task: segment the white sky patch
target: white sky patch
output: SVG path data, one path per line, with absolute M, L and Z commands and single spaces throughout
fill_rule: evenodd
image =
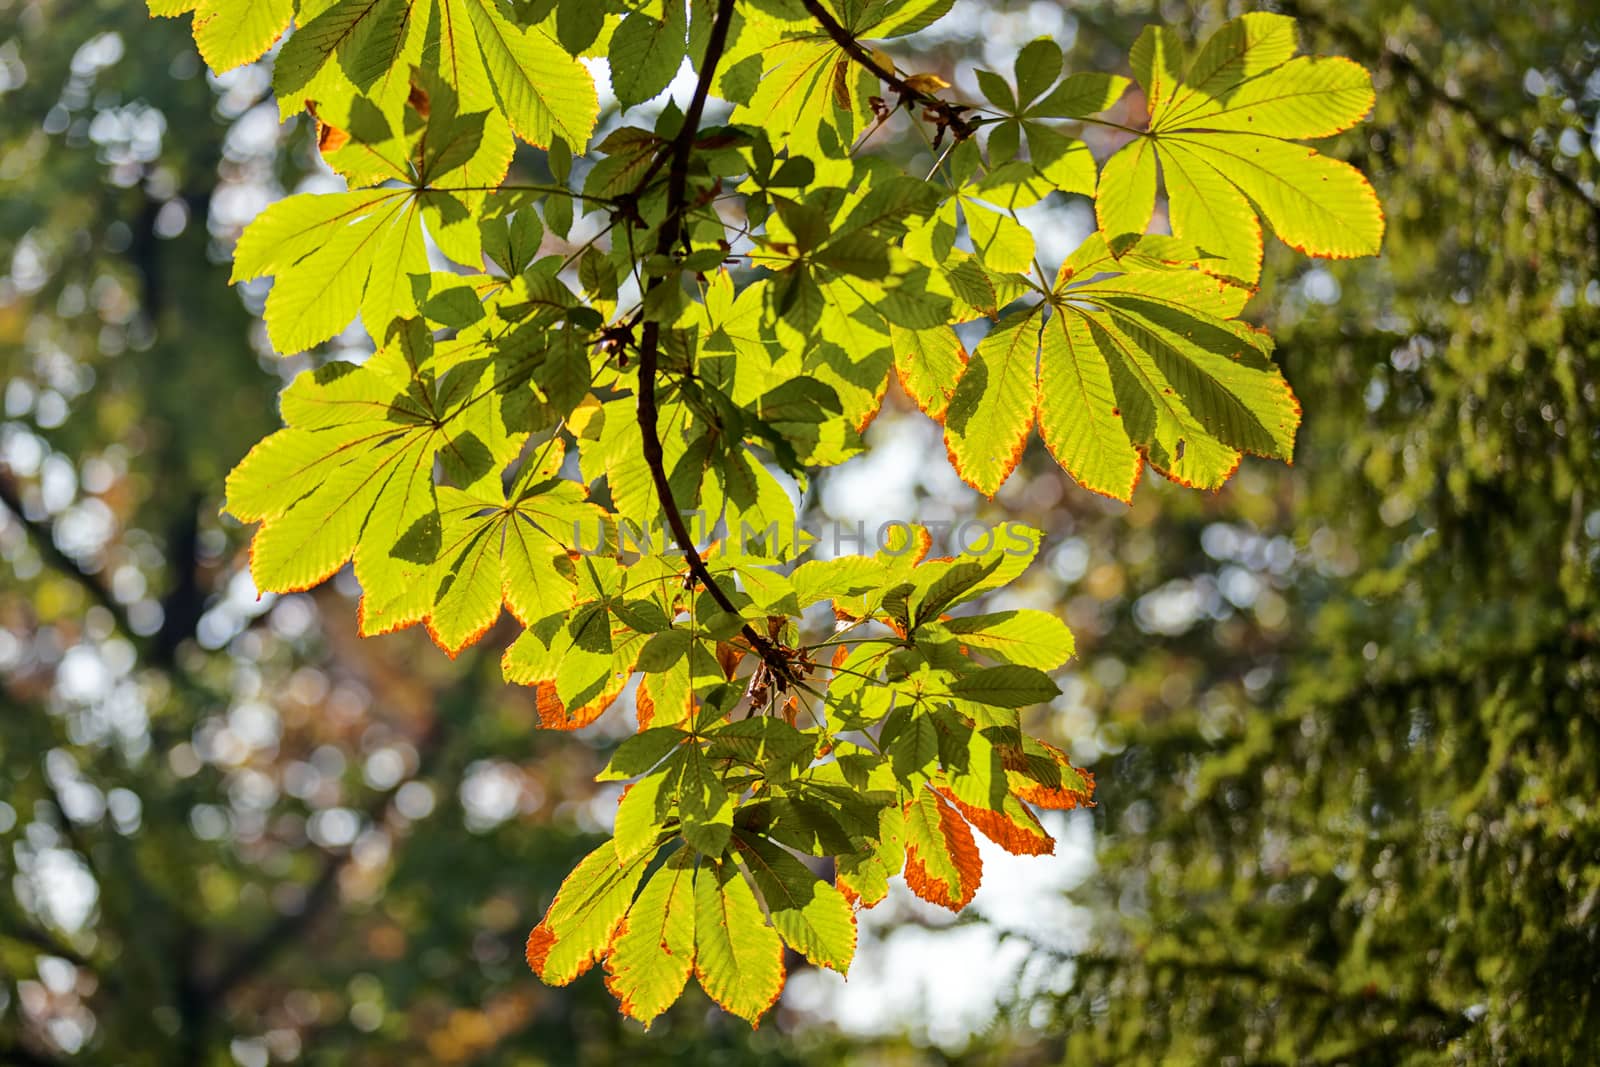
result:
M 984 921 L 957 924 L 952 913 L 914 897 L 899 878 L 892 883 L 890 897 L 875 909 L 861 912 L 858 950 L 847 980 L 828 970 L 808 969 L 793 974 L 784 993 L 786 1007 L 829 1021 L 853 1036 L 876 1036 L 901 1033 L 955 1052 L 991 1023 L 1013 994 L 1027 989 L 1024 967 L 1034 953 L 1030 942 L 1069 952 L 1086 945 L 1091 913 L 1071 903 L 1067 894 L 1091 875 L 1094 865 L 1091 824 L 1086 815 L 1046 812 L 1041 819 L 1058 842 L 1054 856 L 1012 856 L 978 836 L 984 877 L 970 909 Z

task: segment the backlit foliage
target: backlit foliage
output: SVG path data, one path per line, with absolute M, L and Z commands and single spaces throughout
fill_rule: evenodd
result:
M 959 100 L 903 40 L 946 14 L 950 0 L 651 0 L 637 6 L 593 0 L 151 0 L 154 15 L 192 14 L 199 52 L 218 72 L 261 58 L 293 24 L 272 63 L 281 116 L 308 112 L 346 192 L 294 195 L 263 211 L 237 244 L 234 281 L 272 277 L 265 328 L 280 354 L 309 352 L 361 323 L 376 354 L 303 372 L 282 395 L 283 428 L 257 445 L 228 478 L 228 512 L 258 526 L 250 565 L 260 590 L 308 589 L 353 562 L 367 635 L 419 624 L 453 657 L 509 611 L 524 628 L 502 659 L 507 681 L 536 688 L 545 727 L 578 729 L 632 691 L 640 731 L 620 746 L 601 778 L 625 783 L 612 837 L 579 864 L 527 941 L 527 962 L 544 981 L 564 985 L 600 961 L 625 1012 L 648 1023 L 676 1000 L 691 973 L 725 1009 L 756 1022 L 782 991 L 785 948 L 844 973 L 856 948 L 855 910 L 878 903 L 897 874 L 923 898 L 958 911 L 973 899 L 983 870 L 973 831 L 1018 854 L 1047 854 L 1054 844 L 1033 810 L 1087 804 L 1093 781 L 1022 728 L 1022 711 L 1057 695 L 1049 674 L 1073 655 L 1072 635 L 1057 617 L 1035 610 L 973 611 L 1034 559 L 1041 535 L 1029 529 L 953 558 L 933 558 L 927 532 L 901 527 L 871 555 L 808 559 L 791 494 L 810 472 L 856 456 L 892 376 L 943 429 L 951 460 L 964 480 L 991 496 L 1010 475 L 1033 429 L 1083 488 L 1128 501 L 1146 464 L 1186 486 L 1218 488 L 1247 453 L 1289 460 L 1301 414 L 1262 333 L 1239 319 L 1261 272 L 1262 225 L 1311 256 L 1375 255 L 1384 220 L 1361 174 L 1297 142 L 1346 130 L 1373 104 L 1367 73 L 1347 60 L 1297 57 L 1294 21 L 1262 13 L 1231 21 L 1192 54 L 1172 30 L 1147 29 L 1129 55 L 1134 78 L 1064 70 L 1054 41 L 1029 43 L 1009 73 L 978 72 L 984 100 Z M 1093 198 L 1100 230 L 1048 273 L 1019 211 L 1066 194 Z M 872 135 L 892 122 L 926 134 L 937 164 L 925 179 L 873 156 Z M 1127 142 L 1100 166 L 1077 135 L 1089 124 L 1121 131 Z M 604 58 L 619 111 L 596 140 L 602 105 L 588 63 Z M 1142 94 L 1149 120 L 1136 130 L 1102 117 L 1129 92 Z M 685 106 L 656 102 L 688 60 L 694 86 Z M 1153 225 L 1158 183 L 1165 183 L 1171 226 Z M 513 172 L 518 140 L 544 152 Z M 733 105 L 724 122 L 706 120 L 712 98 Z M 800 856 L 832 861 L 823 879 Z

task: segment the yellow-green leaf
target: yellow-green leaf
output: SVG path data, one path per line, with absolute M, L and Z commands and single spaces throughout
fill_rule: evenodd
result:
M 550 985 L 566 985 L 588 970 L 610 946 L 632 902 L 634 892 L 654 852 L 646 852 L 625 864 L 619 863 L 612 842 L 607 841 L 589 855 L 567 876 L 541 922 L 530 931 L 525 950 L 526 961 L 537 976 Z
M 201 0 L 195 11 L 193 32 L 200 54 L 213 71 L 220 73 L 260 58 L 288 27 L 293 15 L 293 0 Z
M 605 961 L 607 987 L 618 999 L 623 1012 L 648 1026 L 679 997 L 695 964 L 696 932 L 696 877 L 692 852 L 683 848 L 673 855 L 648 881 L 627 914 Z
M 778 998 L 784 983 L 783 944 L 778 932 L 768 925 L 752 890 L 732 860 L 721 862 L 704 861 L 695 877 L 695 975 L 710 998 L 726 1010 L 749 1021 L 754 1026 Z
M 856 945 L 856 926 L 852 909 L 836 888 L 816 876 L 806 866 L 780 846 L 758 835 L 741 833 L 733 837 L 734 848 L 761 893 L 773 923 L 785 942 L 813 963 L 844 974 L 848 970 Z
M 1010 474 L 1020 459 L 1033 418 L 1035 377 L 1040 338 L 1040 321 L 1037 307 L 1007 315 L 978 346 L 959 381 L 945 413 L 945 441 L 956 470 L 967 483 L 991 497 Z

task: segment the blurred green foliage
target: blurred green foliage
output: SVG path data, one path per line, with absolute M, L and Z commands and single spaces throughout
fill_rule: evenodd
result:
M 596 976 L 555 991 L 527 976 L 518 947 L 563 873 L 595 841 L 611 799 L 589 781 L 611 743 L 603 724 L 584 738 L 540 736 L 533 706 L 482 662 L 449 663 L 407 635 L 357 642 L 349 588 L 260 601 L 242 581 L 244 532 L 215 517 L 223 472 L 275 422 L 273 394 L 303 362 L 258 359 L 260 289 L 226 289 L 230 241 L 267 199 L 319 176 L 304 124 L 279 127 L 260 69 L 206 79 L 182 23 L 151 21 L 138 3 L 0 0 L 0 726 L 0 1061 L 154 1064 L 698 1062 L 1581 1063 L 1600 1042 L 1595 975 L 1600 973 L 1600 663 L 1595 574 L 1600 557 L 1600 210 L 1596 201 L 1600 31 L 1585 0 L 1522 7 L 1372 0 L 1277 4 L 1307 26 L 1307 51 L 1344 51 L 1378 72 L 1378 114 L 1333 150 L 1374 177 L 1392 226 L 1380 261 L 1324 265 L 1270 252 L 1257 314 L 1280 338 L 1279 357 L 1307 412 L 1293 469 L 1252 462 L 1215 497 L 1147 482 L 1130 510 L 1089 497 L 1034 451 L 994 504 L 956 497 L 957 513 L 1046 524 L 1052 563 L 1031 576 L 1030 606 L 1056 606 L 1077 632 L 1081 661 L 1038 728 L 1097 771 L 1097 869 L 1071 896 L 1095 916 L 1085 953 L 1035 947 L 1003 1017 L 961 1053 L 850 1038 L 790 1007 L 752 1036 L 692 997 L 646 1034 L 618 1019 Z M 1158 16 L 1199 36 L 1234 7 L 1110 2 L 1075 6 L 1055 24 L 1073 70 L 1114 69 L 1140 25 Z M 927 60 L 960 88 L 1041 14 L 1018 2 L 973 17 L 971 36 L 927 42 Z M 920 417 L 903 408 L 873 429 L 885 438 Z M 937 477 L 912 473 L 925 503 L 943 505 Z
M 1086 529 L 1090 560 L 1119 559 L 1130 588 L 1120 607 L 1095 605 L 1103 636 L 1079 644 L 1125 663 L 1127 676 L 1089 700 L 1116 737 L 1116 754 L 1098 765 L 1102 876 L 1086 888 L 1101 902 L 1100 934 L 1054 1020 L 1069 1063 L 1586 1063 L 1600 1045 L 1600 915 L 1600 643 L 1596 575 L 1600 552 L 1600 204 L 1596 200 L 1600 33 L 1591 4 L 1553 3 L 1513 13 L 1494 4 L 1283 4 L 1314 32 L 1313 48 L 1339 48 L 1378 71 L 1379 107 L 1366 132 L 1347 138 L 1346 156 L 1374 178 L 1392 225 L 1381 263 L 1304 268 L 1265 287 L 1262 315 L 1280 339 L 1279 357 L 1307 412 L 1292 473 L 1259 468 L 1260 491 L 1225 490 L 1212 506 L 1190 507 L 1174 494 L 1137 534 L 1117 519 Z M 1180 633 L 1140 642 L 1178 595 L 1199 598 L 1198 617 Z

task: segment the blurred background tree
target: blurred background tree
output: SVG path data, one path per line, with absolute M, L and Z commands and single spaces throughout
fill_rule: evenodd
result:
M 1293 469 L 1252 461 L 1220 495 L 1202 496 L 1148 479 L 1130 510 L 1091 498 L 1036 454 L 990 504 L 961 488 L 940 458 L 937 429 L 901 401 L 871 427 L 874 453 L 822 479 L 809 502 L 817 516 L 1021 519 L 1047 526 L 1047 560 L 1019 596 L 1062 613 L 1078 635 L 1080 660 L 1038 725 L 1098 772 L 1100 806 L 1076 819 L 1069 884 L 989 885 L 984 917 L 953 925 L 903 902 L 877 913 L 849 988 L 802 974 L 778 1014 L 756 1035 L 692 997 L 646 1034 L 618 1018 L 596 975 L 557 991 L 526 975 L 519 946 L 561 877 L 609 820 L 615 797 L 589 780 L 627 724 L 605 720 L 580 736 L 541 734 L 526 695 L 500 683 L 492 654 L 451 664 L 413 633 L 357 641 L 351 583 L 259 600 L 244 570 L 247 532 L 216 516 L 223 474 L 276 421 L 274 393 L 307 362 L 271 356 L 255 319 L 265 290 L 226 287 L 232 239 L 273 196 L 332 185 L 301 122 L 279 127 L 264 63 L 213 79 L 202 70 L 183 22 L 153 20 L 127 0 L 0 0 L 0 875 L 0 1061 L 34 1064 L 801 1062 L 1429 1063 L 1582 1061 L 1600 1042 L 1600 653 L 1600 430 L 1595 420 L 1600 354 L 1600 27 L 1588 0 L 1561 0 L 1515 11 L 1430 0 L 1268 4 L 1301 18 L 1308 50 L 1348 53 L 1377 72 L 1378 113 L 1332 149 L 1372 175 L 1391 218 L 1384 258 L 1341 265 L 1270 256 L 1255 314 L 1279 336 L 1279 357 L 1307 412 Z M 1022 42 L 1046 32 L 1068 49 L 1072 69 L 1118 69 L 1140 25 L 1160 18 L 1197 37 L 1241 5 L 960 1 L 948 21 L 899 50 L 971 92 L 974 65 L 1004 70 Z M 1086 203 L 1062 200 L 1034 218 L 1056 259 L 1093 225 Z M 973 995 L 976 972 L 999 1007 L 950 1028 L 935 991 Z M 1009 966 L 974 969 L 974 935 Z M 890 1011 L 900 987 L 927 992 L 906 1012 Z M 915 136 L 883 149 L 931 161 Z

